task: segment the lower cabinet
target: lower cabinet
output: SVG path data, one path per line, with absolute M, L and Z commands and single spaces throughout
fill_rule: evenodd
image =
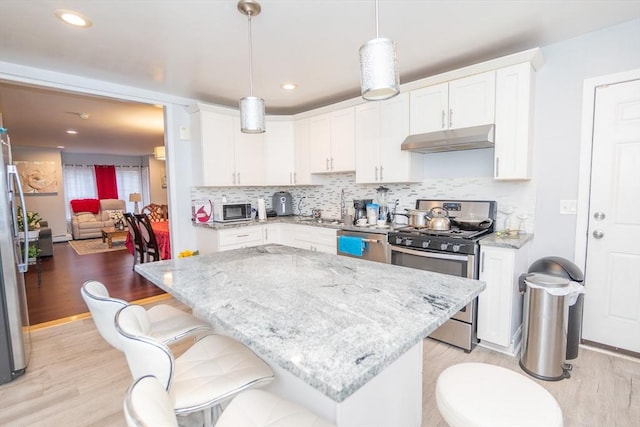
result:
M 327 253 L 336 254 L 337 252 L 337 241 L 336 237 L 337 233 L 335 229 L 330 229 L 326 228 L 302 225 L 293 225 L 293 234 L 290 246 L 305 249 Z
M 196 227 L 197 249 L 203 254 L 256 246 L 269 243 L 280 244 L 310 250 L 336 254 L 336 230 L 319 227 L 282 223 L 265 224 L 244 226 L 222 229 L 215 229 L 200 227 Z
M 487 288 L 479 295 L 478 304 L 478 326 L 477 335 L 480 340 L 480 345 L 511 355 L 517 355 L 520 347 L 522 330 L 523 298 L 518 289 L 518 277 L 527 271 L 527 245 L 519 249 L 488 246 L 481 246 L 481 254 L 479 279 L 486 282 Z

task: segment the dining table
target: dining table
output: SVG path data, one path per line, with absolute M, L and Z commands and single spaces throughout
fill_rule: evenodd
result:
M 160 254 L 162 260 L 166 260 L 171 259 L 170 234 L 169 227 L 169 221 L 154 221 L 150 222 L 157 242 Z M 125 245 L 132 255 L 134 252 L 134 245 L 130 234 L 128 234 L 126 238 Z

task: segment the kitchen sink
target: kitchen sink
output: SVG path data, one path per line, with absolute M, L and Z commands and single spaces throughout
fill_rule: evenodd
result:
M 341 226 L 344 225 L 340 220 L 332 218 L 322 218 L 318 219 L 311 216 L 307 217 L 308 216 L 300 216 L 296 217 L 296 219 L 301 222 L 313 222 L 323 224 L 328 224 Z

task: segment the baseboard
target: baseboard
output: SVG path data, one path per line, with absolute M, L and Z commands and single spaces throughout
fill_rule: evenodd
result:
M 54 243 L 63 242 L 69 241 L 72 240 L 72 235 L 68 233 L 65 234 L 52 236 L 52 240 Z

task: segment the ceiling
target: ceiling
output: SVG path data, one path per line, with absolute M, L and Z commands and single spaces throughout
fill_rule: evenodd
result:
M 249 95 L 248 46 L 248 19 L 237 11 L 236 0 L 166 0 L 153 2 L 138 0 L 0 0 L 0 49 L 2 61 L 87 77 L 198 100 L 236 107 L 239 98 Z M 401 83 L 539 46 L 545 46 L 572 37 L 640 17 L 640 0 L 379 0 L 379 33 L 396 41 Z M 268 114 L 291 114 L 359 96 L 359 46 L 375 36 L 375 9 L 373 0 L 261 0 L 262 13 L 252 19 L 253 43 L 254 95 L 264 98 Z M 67 151 L 131 154 L 149 154 L 153 146 L 163 142 L 161 133 L 162 109 L 15 85 L 0 81 L 0 104 L 5 126 L 10 129 L 14 145 L 49 146 L 65 145 Z M 74 28 L 60 22 L 53 13 L 59 9 L 72 9 L 92 19 L 93 26 L 87 29 Z M 288 92 L 279 87 L 284 82 L 296 82 L 298 89 Z M 63 132 L 71 126 L 80 132 L 71 138 Z M 87 121 L 71 113 L 89 113 Z

